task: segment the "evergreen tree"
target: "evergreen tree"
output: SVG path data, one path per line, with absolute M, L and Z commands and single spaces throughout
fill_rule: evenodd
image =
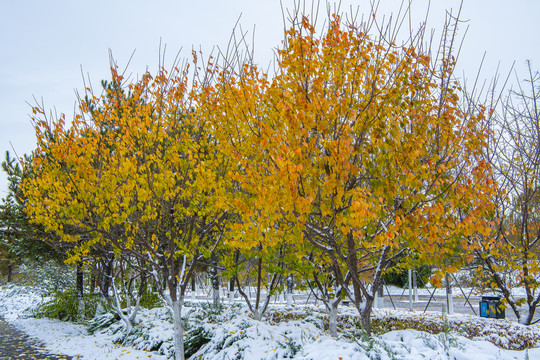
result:
M 2 168 L 6 173 L 8 177 L 8 192 L 6 197 L 2 199 L 0 206 L 0 271 L 5 274 L 7 278 L 7 282 L 11 282 L 14 269 L 25 259 L 44 261 L 53 259 L 56 260 L 61 260 L 61 252 L 54 248 L 50 240 L 52 235 L 46 232 L 39 226 L 30 223 L 28 217 L 23 211 L 24 205 L 24 199 L 19 186 L 23 178 L 26 176 L 24 171 L 15 158 L 11 157 L 10 153 L 6 152 L 5 159 L 2 163 Z M 25 159 L 29 160 L 31 156 L 25 155 Z

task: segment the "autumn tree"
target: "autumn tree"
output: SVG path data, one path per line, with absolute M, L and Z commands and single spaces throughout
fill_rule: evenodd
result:
M 494 170 L 494 179 L 499 185 L 492 199 L 496 207 L 496 213 L 493 218 L 494 230 L 488 236 L 476 237 L 480 247 L 475 251 L 476 259 L 480 264 L 477 270 L 478 277 L 485 279 L 483 285 L 488 288 L 498 289 L 502 293 L 506 305 L 512 309 L 521 324 L 531 324 L 540 300 L 540 268 L 539 264 L 540 242 L 540 160 L 540 74 L 533 71 L 529 61 L 528 65 L 529 77 L 519 85 L 517 89 L 511 91 L 492 118 L 490 145 L 486 151 Z M 513 292 L 513 288 L 524 289 L 525 297 L 518 295 Z
M 292 240 L 298 238 L 298 232 L 281 217 L 281 211 L 265 202 L 258 194 L 266 191 L 263 175 L 272 170 L 271 160 L 260 154 L 257 142 L 247 136 L 249 124 L 244 122 L 243 118 L 230 117 L 229 110 L 241 103 L 256 110 L 257 105 L 251 103 L 259 90 L 259 84 L 235 75 L 251 70 L 248 65 L 253 61 L 250 51 L 242 51 L 245 45 L 242 41 L 237 42 L 233 32 L 230 45 L 226 52 L 221 54 L 221 62 L 216 62 L 207 70 L 212 78 L 212 82 L 206 86 L 197 99 L 199 114 L 208 124 L 213 137 L 218 141 L 221 150 L 229 160 L 228 164 L 226 185 L 230 200 L 230 207 L 234 220 L 225 241 L 227 249 L 224 259 L 225 271 L 224 275 L 232 282 L 246 303 L 254 318 L 260 321 L 268 308 L 270 299 L 284 278 L 289 273 L 288 264 L 299 256 L 296 245 Z M 247 287 L 255 287 L 255 297 L 251 298 Z M 247 109 L 237 109 L 241 112 Z
M 187 66 L 175 67 L 169 72 L 163 68 L 154 76 L 146 72 L 138 81 L 128 82 L 112 66 L 112 79 L 101 95 L 93 94 L 89 88 L 80 103 L 80 109 L 68 127 L 63 116 L 58 119 L 46 119 L 42 108 L 35 108 L 34 120 L 38 144 L 31 163 L 36 175 L 24 182 L 23 189 L 27 197 L 27 212 L 32 221 L 59 235 L 61 241 L 74 244 L 68 259 L 72 262 L 81 261 L 99 246 L 112 249 L 114 258 L 129 262 L 130 266 L 152 276 L 163 297 L 173 314 L 175 353 L 177 359 L 183 359 L 183 331 L 181 317 L 184 295 L 195 267 L 202 259 L 209 258 L 221 239 L 228 216 L 223 180 L 227 163 L 198 113 L 193 100 L 204 79 Z
M 219 136 L 224 150 L 232 158 L 230 175 L 248 197 L 238 204 L 251 219 L 249 212 L 256 208 L 247 204 L 263 204 L 264 215 L 246 226 L 260 230 L 273 229 L 286 241 L 298 244 L 300 250 L 306 249 L 305 242 L 318 251 L 313 254 L 330 263 L 342 292 L 352 299 L 360 314 L 366 331 L 370 332 L 370 315 L 375 295 L 382 275 L 395 260 L 415 251 L 435 263 L 465 246 L 471 246 L 466 237 L 477 231 L 488 232 L 484 217 L 490 210 L 485 201 L 491 190 L 489 166 L 481 154 L 486 142 L 484 107 L 479 106 L 463 108 L 459 100 L 460 88 L 452 78 L 454 59 L 448 49 L 452 45 L 442 44 L 438 58 L 432 58 L 421 37 L 413 37 L 399 46 L 385 29 L 369 36 L 373 21 L 358 25 L 344 20 L 338 15 L 332 15 L 320 36 L 308 18 L 300 14 L 292 19 L 282 48 L 278 50 L 277 70 L 274 76 L 263 73 L 257 66 L 248 63 L 238 69 L 225 68 L 220 72 L 216 86 L 211 88 L 214 111 L 210 112 L 215 124 L 221 124 Z M 452 38 L 451 26 L 447 26 L 442 40 Z M 308 255 L 299 251 L 299 258 Z

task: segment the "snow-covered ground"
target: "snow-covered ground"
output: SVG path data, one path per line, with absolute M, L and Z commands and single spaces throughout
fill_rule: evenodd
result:
M 106 333 L 89 334 L 86 326 L 52 319 L 41 319 L 33 317 L 35 311 L 40 303 L 48 299 L 42 290 L 19 286 L 2 286 L 0 290 L 0 314 L 4 319 L 29 335 L 40 340 L 51 352 L 64 354 L 84 359 L 123 359 L 127 360 L 138 359 L 164 359 L 168 357 L 143 350 L 137 350 L 130 346 L 122 346 L 114 343 L 111 334 Z
M 356 313 L 352 308 L 341 308 L 339 321 L 341 329 L 339 338 L 333 338 L 327 334 L 323 308 L 314 305 L 290 307 L 275 305 L 264 321 L 254 321 L 242 305 L 227 306 L 218 312 L 203 304 L 192 306 L 188 303 L 185 308 L 187 345 L 195 349 L 191 359 L 279 359 L 286 358 L 311 360 L 382 359 L 463 359 L 488 360 L 540 359 L 540 346 L 520 351 L 503 349 L 519 346 L 519 341 L 533 341 L 540 338 L 540 327 L 526 327 L 501 320 L 483 319 L 462 315 L 444 317 L 435 313 L 422 314 L 404 311 L 375 310 L 374 325 L 390 329 L 396 324 L 421 323 L 427 329 L 442 327 L 443 331 L 435 335 L 422 331 L 407 329 L 394 330 L 369 338 L 354 326 Z M 172 328 L 167 311 L 163 309 L 142 310 L 131 336 L 126 340 L 122 333 L 122 324 L 106 313 L 93 323 L 105 323 L 109 325 L 91 334 L 87 331 L 88 326 L 47 319 L 35 319 L 33 315 L 38 305 L 46 299 L 46 294 L 37 290 L 18 286 L 0 287 L 0 315 L 20 329 L 42 341 L 50 351 L 69 355 L 84 359 L 165 359 L 171 355 L 172 341 Z M 122 341 L 130 346 L 119 346 Z M 494 342 L 503 347 L 497 347 Z

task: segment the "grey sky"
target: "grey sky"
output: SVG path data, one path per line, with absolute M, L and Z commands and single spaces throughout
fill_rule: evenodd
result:
M 83 89 L 81 67 L 96 87 L 102 79 L 109 79 L 109 66 L 108 49 L 111 49 L 119 65 L 124 67 L 132 52 L 136 50 L 128 72 L 135 74 L 143 73 L 147 67 L 151 70 L 157 68 L 159 41 L 167 45 L 168 61 L 182 48 L 181 55 L 188 57 L 193 46 L 207 52 L 215 45 L 226 46 L 233 27 L 240 15 L 242 27 L 251 33 L 255 24 L 255 60 L 266 65 L 271 59 L 272 49 L 281 43 L 283 26 L 279 0 L 264 1 L 244 0 L 175 0 L 144 1 L 140 0 L 104 1 L 46 0 L 0 0 L 0 148 L 2 161 L 6 150 L 12 151 L 10 142 L 19 156 L 32 150 L 35 144 L 34 132 L 28 116 L 31 110 L 27 102 L 34 103 L 33 97 L 44 101 L 46 108 L 54 108 L 70 117 L 75 105 L 75 89 Z M 500 61 L 500 73 L 507 73 L 515 60 L 518 73 L 524 74 L 526 58 L 532 60 L 534 69 L 540 70 L 540 47 L 538 41 L 540 34 L 540 0 L 464 0 L 461 18 L 469 21 L 461 26 L 461 34 L 469 27 L 458 65 L 458 75 L 464 74 L 469 80 L 475 77 L 483 55 L 487 52 L 482 77 L 490 79 Z M 441 28 L 445 9 L 459 8 L 460 0 L 431 0 L 430 27 Z M 401 0 L 381 0 L 380 15 L 398 10 Z M 423 17 L 428 0 L 414 0 L 413 16 L 419 19 Z M 342 8 L 347 9 L 349 5 L 360 6 L 360 11 L 369 11 L 369 0 L 342 1 Z M 7 187 L 4 173 L 0 177 L 0 198 L 5 196 Z M 283 0 L 284 7 L 292 8 L 293 0 Z

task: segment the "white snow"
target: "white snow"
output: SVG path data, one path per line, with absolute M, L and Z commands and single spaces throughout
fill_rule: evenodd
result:
M 236 305 L 225 309 L 217 314 L 201 305 L 193 306 L 186 304 L 184 313 L 191 327 L 186 332 L 186 339 L 195 328 L 203 329 L 212 338 L 190 358 L 195 359 L 280 359 L 327 360 L 416 359 L 496 360 L 540 359 L 540 347 L 522 351 L 506 350 L 494 345 L 492 341 L 502 344 L 508 340 L 504 332 L 536 336 L 540 330 L 537 326 L 527 327 L 506 321 L 479 318 L 465 315 L 443 317 L 439 314 L 431 313 L 421 314 L 407 311 L 385 310 L 375 310 L 373 317 L 381 319 L 398 318 L 402 320 L 413 319 L 440 324 L 444 322 L 452 329 L 455 324 L 465 323 L 473 327 L 481 327 L 483 331 L 477 339 L 472 340 L 451 331 L 443 332 L 436 335 L 411 329 L 390 331 L 382 335 L 367 338 L 358 330 L 340 331 L 338 338 L 330 337 L 325 327 L 325 309 L 320 306 L 302 306 L 290 307 L 274 305 L 269 311 L 267 319 L 260 321 L 253 320 L 244 306 Z M 133 332 L 133 346 L 120 346 L 117 341 L 123 339 L 121 321 L 116 322 L 101 332 L 89 334 L 86 326 L 49 319 L 32 318 L 35 308 L 46 298 L 44 293 L 30 288 L 15 286 L 0 287 L 0 315 L 17 327 L 42 341 L 51 352 L 62 353 L 81 359 L 166 359 L 172 348 L 172 325 L 168 311 L 164 308 L 148 310 L 142 308 Z M 339 307 L 340 316 L 356 316 L 356 309 Z M 143 349 L 160 348 L 161 354 Z M 341 325 L 345 326 L 346 321 L 341 321 Z
M 113 337 L 109 334 L 101 334 L 89 335 L 86 330 L 86 326 L 52 319 L 40 319 L 32 317 L 34 311 L 41 302 L 47 300 L 42 291 L 20 286 L 2 286 L 0 290 L 0 316 L 13 325 L 31 336 L 40 340 L 51 352 L 68 355 L 87 360 L 110 359 L 123 359 L 127 360 L 138 359 L 166 359 L 166 357 L 146 351 L 136 350 L 131 347 L 120 346 L 112 342 Z
M 113 343 L 111 334 L 102 334 L 89 335 L 86 330 L 86 326 L 56 320 L 46 319 L 25 318 L 12 320 L 11 323 L 28 334 L 42 341 L 51 352 L 64 354 L 84 359 L 92 360 L 107 359 L 123 359 L 127 360 L 138 359 L 166 359 L 166 356 L 156 354 L 151 352 L 133 349 L 132 347 L 122 346 Z

